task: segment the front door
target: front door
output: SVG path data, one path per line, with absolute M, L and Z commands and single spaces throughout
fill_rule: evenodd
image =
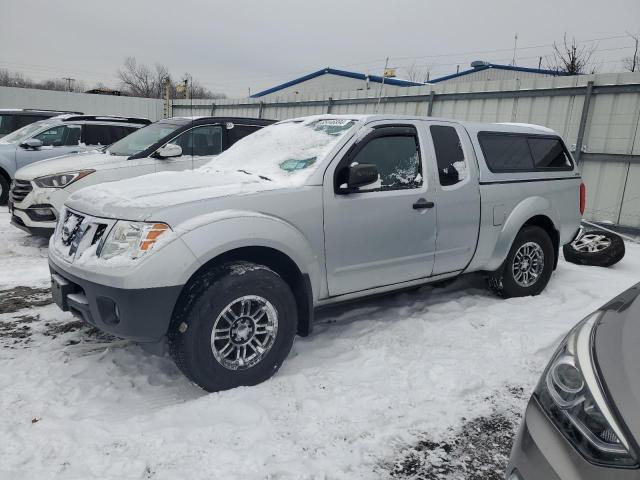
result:
M 17 168 L 21 168 L 36 161 L 52 158 L 72 153 L 77 153 L 86 149 L 80 145 L 81 137 L 81 125 L 65 124 L 50 128 L 34 136 L 33 138 L 42 141 L 42 147 L 35 149 L 16 146 L 16 154 Z
M 222 127 L 219 125 L 201 125 L 185 131 L 169 142 L 180 146 L 183 152 L 181 156 L 162 159 L 158 159 L 156 165 L 156 171 L 175 171 L 193 169 L 202 166 L 212 160 L 222 149 Z
M 326 266 L 329 295 L 334 296 L 429 277 L 433 268 L 436 232 L 435 199 L 425 172 L 422 148 L 424 142 L 415 122 L 400 125 L 375 127 L 355 145 L 350 148 L 344 158 L 336 160 L 326 171 L 324 183 L 324 219 Z M 355 163 L 376 165 L 379 173 L 379 181 L 349 193 L 340 193 L 344 168 Z

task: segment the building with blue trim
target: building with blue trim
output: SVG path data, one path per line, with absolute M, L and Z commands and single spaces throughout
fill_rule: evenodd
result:
M 466 70 L 432 79 L 428 82 L 433 84 L 446 82 L 449 83 L 465 83 L 475 81 L 508 80 L 521 79 L 535 77 L 564 76 L 564 73 L 552 70 L 496 64 L 482 61 L 475 61 L 471 63 L 471 68 Z
M 383 77 L 375 75 L 368 75 L 328 67 L 267 89 L 250 96 L 254 98 L 314 94 L 327 95 L 339 92 L 348 91 L 369 90 L 374 89 L 377 93 L 383 82 Z M 471 68 L 466 70 L 429 80 L 429 84 L 444 83 L 464 83 L 474 81 L 509 80 L 542 76 L 544 77 L 565 75 L 562 73 L 551 70 L 495 64 L 481 61 L 471 62 Z M 388 93 L 389 89 L 399 87 L 423 86 L 425 84 L 393 77 L 384 77 L 384 93 Z
M 268 96 L 281 96 L 301 94 L 318 93 L 328 94 L 343 91 L 369 90 L 373 88 L 377 89 L 383 84 L 383 77 L 374 75 L 368 75 L 328 67 L 251 95 L 252 99 Z M 401 87 L 420 86 L 424 84 L 391 77 L 384 77 L 384 83 L 385 87 Z

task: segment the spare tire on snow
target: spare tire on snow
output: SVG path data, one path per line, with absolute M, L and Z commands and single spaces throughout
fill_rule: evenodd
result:
M 569 244 L 563 246 L 563 251 L 564 257 L 568 262 L 585 265 L 608 267 L 613 265 L 620 261 L 624 256 L 625 252 L 625 247 L 623 239 L 618 235 L 609 232 L 598 230 L 588 230 L 580 238 Z

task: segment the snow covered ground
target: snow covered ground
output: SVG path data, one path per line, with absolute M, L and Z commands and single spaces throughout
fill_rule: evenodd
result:
M 626 259 L 611 269 L 577 266 L 561 261 L 546 291 L 538 297 L 500 300 L 487 291 L 481 278 L 471 275 L 443 288 L 430 287 L 322 311 L 312 337 L 297 339 L 290 357 L 276 376 L 262 385 L 209 395 L 188 383 L 168 358 L 149 355 L 134 344 L 100 334 L 48 303 L 44 288 L 47 284 L 46 245 L 9 226 L 6 208 L 0 207 L 0 464 L 0 479 L 191 479 L 366 479 L 406 475 L 393 469 L 408 448 L 427 438 L 438 442 L 451 436 L 469 419 L 487 417 L 504 408 L 521 409 L 554 347 L 571 325 L 615 295 L 640 280 L 640 246 L 628 244 Z

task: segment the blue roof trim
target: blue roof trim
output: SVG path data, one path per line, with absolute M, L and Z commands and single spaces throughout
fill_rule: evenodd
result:
M 436 83 L 447 80 L 467 75 L 476 72 L 492 68 L 493 69 L 514 71 L 531 73 L 535 73 L 554 76 L 564 76 L 566 73 L 553 70 L 540 69 L 536 68 L 522 67 L 508 65 L 488 64 L 462 71 L 458 73 L 448 75 L 430 80 L 429 83 Z
M 366 80 L 367 75 L 359 73 L 329 68 L 325 68 L 282 84 L 273 87 L 263 91 L 254 94 L 249 98 L 256 98 L 264 96 L 295 85 L 314 78 L 327 74 L 331 74 L 339 76 L 362 80 Z M 410 81 L 391 78 L 384 78 L 384 83 L 389 85 L 409 87 L 410 86 L 421 86 L 425 84 Z M 373 75 L 369 75 L 369 81 L 377 83 L 382 83 L 384 77 Z

